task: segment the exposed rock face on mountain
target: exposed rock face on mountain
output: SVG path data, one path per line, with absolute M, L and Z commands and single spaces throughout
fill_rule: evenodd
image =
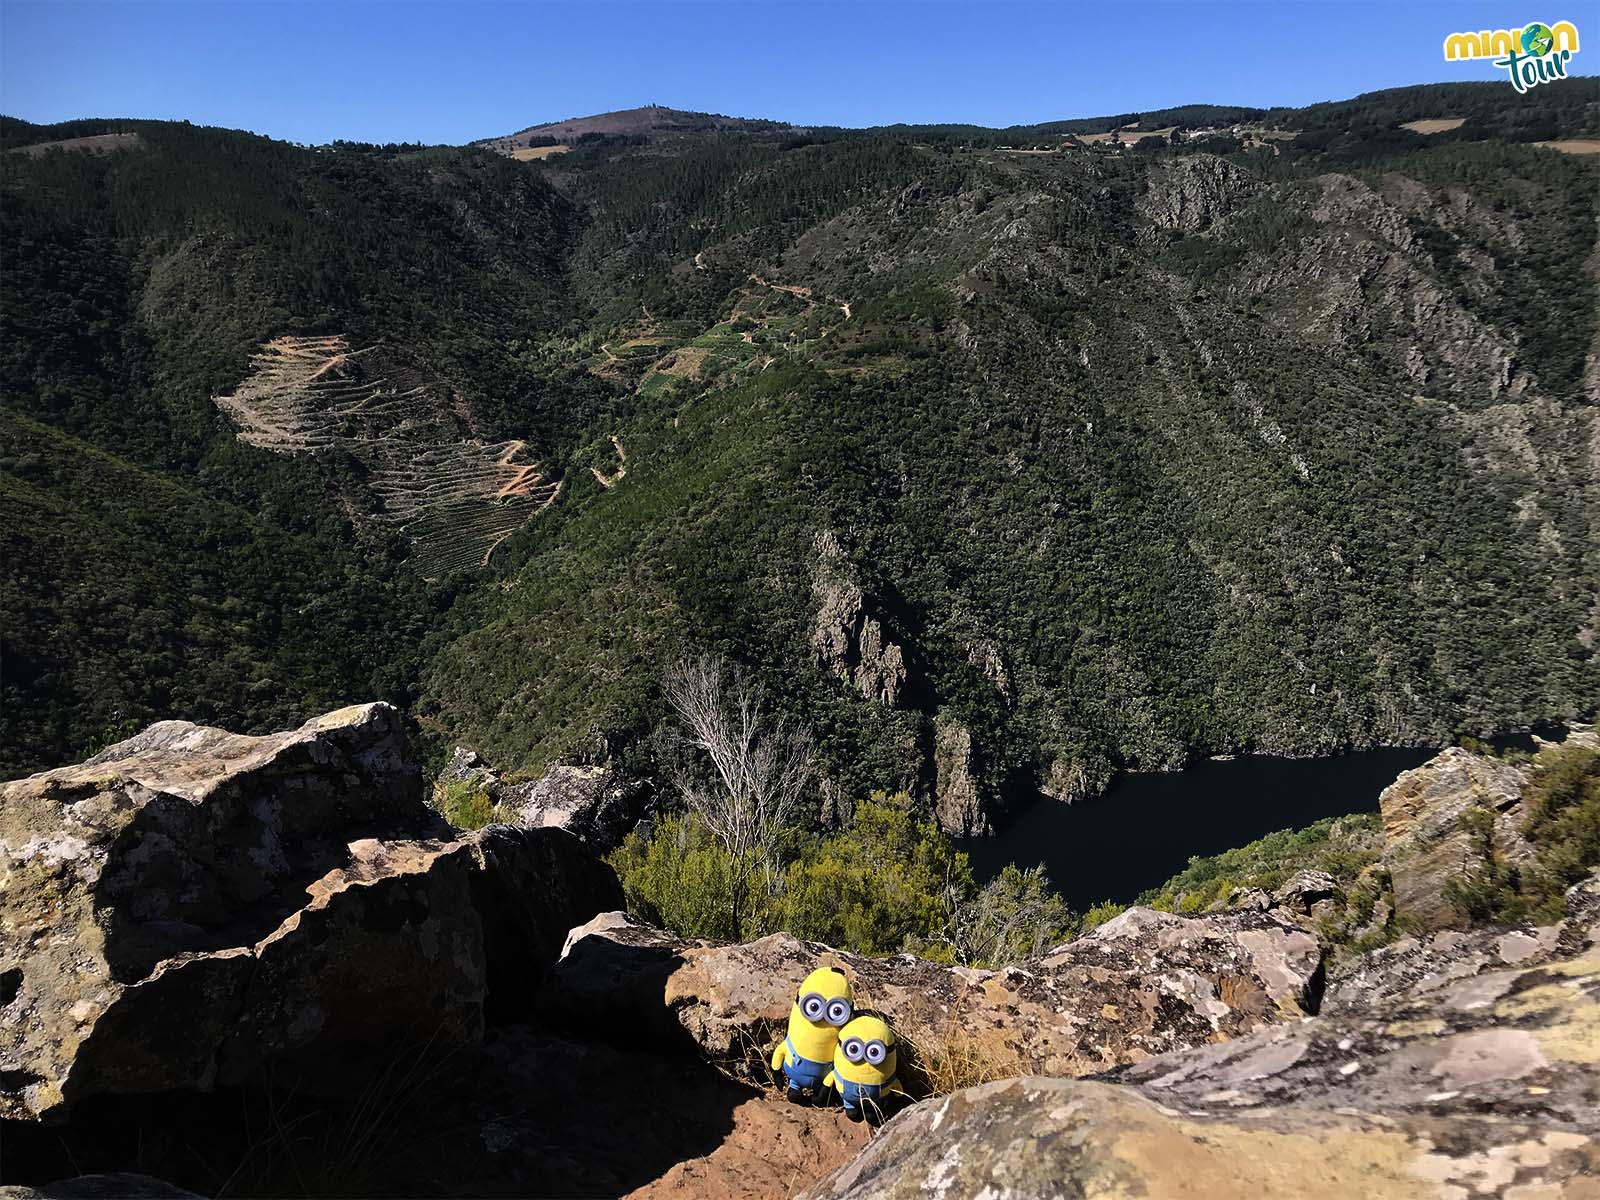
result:
M 238 1083 L 264 1064 L 312 1080 L 337 1075 L 343 1050 L 409 1039 L 466 1043 L 482 1036 L 484 997 L 496 973 L 485 955 L 504 949 L 506 983 L 531 988 L 570 924 L 619 899 L 615 878 L 566 834 L 497 827 L 459 838 L 422 802 L 422 784 L 393 707 L 371 703 L 330 713 L 290 732 L 251 738 L 181 722 L 164 722 L 86 762 L 5 785 L 0 794 L 0 970 L 6 1019 L 0 1031 L 0 1115 L 11 1118 L 58 1117 L 88 1095 L 212 1088 Z
M 906 955 L 881 960 L 839 952 L 781 934 L 740 945 L 687 941 L 609 913 L 576 930 L 553 973 L 544 998 L 555 1014 L 580 1025 L 693 1049 L 718 1060 L 743 1059 L 771 1044 L 793 1001 L 795 984 L 820 962 L 838 965 L 851 980 L 858 1004 L 892 1013 L 900 1035 L 923 1049 L 925 1059 L 954 1054 L 982 1061 L 996 1074 L 1083 1075 L 1178 1048 L 1239 1035 L 1260 1025 L 1298 1018 L 1316 1005 L 1321 985 L 1321 948 L 1309 933 L 1262 914 L 1232 914 L 1195 920 L 1136 908 L 1040 958 L 1000 972 L 941 966 Z
M 1385 827 L 1384 861 L 1392 877 L 1396 910 L 1401 917 L 1423 928 L 1440 928 L 1458 920 L 1443 886 L 1447 880 L 1464 875 L 1473 864 L 1483 861 L 1482 834 L 1473 831 L 1471 814 L 1480 812 L 1491 825 L 1494 853 L 1505 861 L 1519 863 L 1532 859 L 1532 848 L 1522 836 L 1523 811 L 1520 798 L 1529 773 L 1527 768 L 1453 746 L 1420 767 L 1406 772 L 1381 794 L 1380 801 Z
M 1352 1195 L 1384 1198 L 1498 1196 L 1510 1199 L 1590 1195 L 1600 1163 L 1600 1103 L 1593 1085 L 1594 1064 L 1600 1056 L 1600 961 L 1594 954 L 1596 881 L 1571 895 L 1568 920 L 1547 935 L 1573 956 L 1505 969 L 1503 952 L 1461 975 L 1462 958 L 1410 978 L 1378 1006 L 1263 1028 L 1236 1040 L 1167 1054 L 1112 1072 L 1105 1083 L 1031 1077 L 999 1081 L 920 1103 L 895 1118 L 858 1158 L 802 1194 L 810 1200 L 881 1200 L 932 1193 L 948 1200 L 982 1196 L 1130 1195 L 1344 1200 Z
M 1176 159 L 1164 169 L 1152 172 L 1147 190 L 1138 202 L 1138 211 L 1160 229 L 1190 233 L 1202 231 L 1231 211 L 1247 203 L 1259 186 L 1250 174 L 1224 159 L 1203 155 Z
M 849 578 L 837 539 L 827 532 L 817 538 L 819 560 L 813 573 L 813 588 L 818 609 L 811 642 L 820 666 L 854 686 L 865 700 L 893 707 L 908 676 L 902 648 L 887 638 L 879 620 L 868 612 L 863 589 Z
M 993 830 L 978 784 L 971 733 L 960 721 L 941 713 L 934 722 L 935 816 L 941 829 L 954 836 L 978 836 L 990 834 Z

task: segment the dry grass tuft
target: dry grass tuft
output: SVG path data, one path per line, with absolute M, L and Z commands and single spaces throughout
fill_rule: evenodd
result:
M 940 1096 L 985 1083 L 1017 1076 L 1020 1072 L 1016 1058 L 1002 1050 L 984 1044 L 963 1029 L 955 1028 L 943 1033 L 913 1036 L 902 1030 L 896 1030 L 900 1040 L 899 1072 L 903 1086 L 916 1098 Z

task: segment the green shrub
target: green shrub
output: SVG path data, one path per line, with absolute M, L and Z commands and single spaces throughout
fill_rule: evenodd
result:
M 932 821 L 918 816 L 908 795 L 878 793 L 857 807 L 850 828 L 827 838 L 788 867 L 783 898 L 776 914 L 783 928 L 796 935 L 868 954 L 892 954 L 904 949 L 910 937 L 929 943 L 944 938 L 955 901 L 976 889 L 968 860 Z
M 480 829 L 496 820 L 499 814 L 497 807 L 486 792 L 464 779 L 438 782 L 435 789 L 435 804 L 442 816 L 457 828 L 472 830 Z
M 1462 815 L 1462 825 L 1473 838 L 1481 861 L 1476 869 L 1446 883 L 1446 896 L 1461 915 L 1471 921 L 1532 921 L 1545 924 L 1561 918 L 1564 892 L 1600 862 L 1600 752 L 1580 747 L 1546 747 L 1532 759 L 1533 769 L 1522 795 L 1525 817 L 1522 831 L 1535 848 L 1534 863 L 1525 867 L 1505 862 L 1494 842 L 1494 814 L 1485 808 L 1472 808 Z
M 1091 907 L 1083 916 L 1081 930 L 1085 933 L 1112 919 L 1128 909 L 1128 905 L 1108 900 Z
M 980 889 L 971 903 L 962 905 L 953 924 L 955 957 L 965 964 L 995 966 L 1022 961 L 1078 936 L 1083 921 L 1070 909 L 1062 897 L 1052 889 L 1042 864 L 1025 871 L 1012 863 Z
M 629 912 L 642 919 L 686 936 L 725 939 L 734 938 L 732 893 L 733 869 L 730 855 L 699 818 L 689 815 L 668 815 L 657 822 L 648 841 L 636 831 L 628 835 L 621 846 L 607 858 L 622 884 Z M 763 918 L 764 910 L 753 913 L 749 925 L 753 930 Z

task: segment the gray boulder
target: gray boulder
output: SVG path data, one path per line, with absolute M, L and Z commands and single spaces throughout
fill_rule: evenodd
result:
M 628 778 L 609 765 L 554 765 L 537 782 L 502 786 L 492 793 L 508 823 L 528 827 L 566 829 L 598 855 L 615 848 L 646 814 L 652 796 L 649 786 L 639 779 Z
M 490 830 L 458 837 L 422 800 L 422 782 L 393 707 L 372 703 L 331 712 L 289 732 L 254 738 L 169 720 L 87 761 L 0 786 L 0 1117 L 55 1120 L 89 1096 L 211 1088 L 239 1083 L 270 1062 L 281 1077 L 346 1087 L 345 1061 L 376 1047 L 432 1040 L 439 1045 L 476 1042 L 483 1030 L 485 997 L 498 970 L 510 993 L 530 993 L 568 927 L 620 899 L 614 877 L 568 836 L 554 830 Z M 511 965 L 492 969 L 490 954 Z

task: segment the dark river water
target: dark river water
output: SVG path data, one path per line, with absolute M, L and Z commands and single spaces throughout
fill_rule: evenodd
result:
M 1185 868 L 1191 856 L 1213 854 L 1242 845 L 1273 831 L 1303 827 L 1321 818 L 1377 811 L 1379 794 L 1403 771 L 1419 766 L 1437 752 L 1424 749 L 1378 749 L 1319 759 L 1290 759 L 1260 756 L 1203 762 L 1176 773 L 1124 775 L 1101 798 L 1070 805 L 1045 797 L 1012 814 L 996 837 L 962 841 L 979 881 L 986 881 L 1011 862 L 1027 868 L 1043 861 L 1054 888 L 1079 912 L 1106 899 L 1127 902 Z

